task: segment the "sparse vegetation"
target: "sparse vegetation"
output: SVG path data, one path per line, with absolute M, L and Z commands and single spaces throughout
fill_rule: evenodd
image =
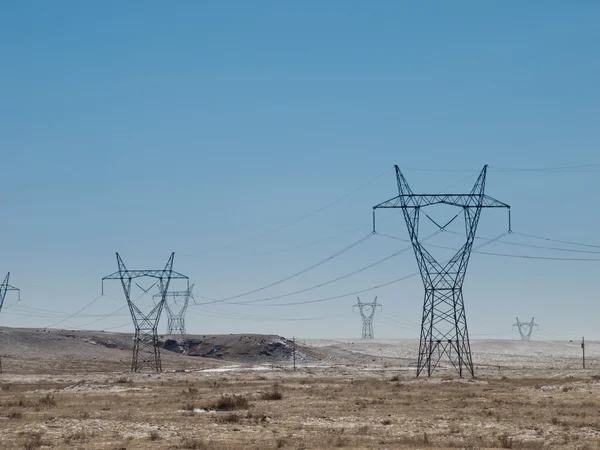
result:
M 243 395 L 239 395 L 235 394 L 231 395 L 226 395 L 222 394 L 220 398 L 215 402 L 210 405 L 207 409 L 210 409 L 218 411 L 227 411 L 241 409 L 247 409 L 249 405 L 248 399 Z
M 217 418 L 219 422 L 228 423 L 238 423 L 241 421 L 242 417 L 236 413 L 230 413 L 223 416 Z
M 258 375 L 254 372 L 214 373 L 178 373 L 118 375 L 114 374 L 28 375 L 22 380 L 9 374 L 10 389 L 0 389 L 0 450 L 53 448 L 100 449 L 221 450 L 242 448 L 252 450 L 280 448 L 290 450 L 321 448 L 391 448 L 404 450 L 420 448 L 451 448 L 473 450 L 488 448 L 540 449 L 561 448 L 588 450 L 597 448 L 595 430 L 600 429 L 598 383 L 587 374 L 566 378 L 564 370 L 489 370 L 473 381 L 445 375 L 417 379 L 395 369 L 365 370 L 343 367 L 315 368 L 311 372 L 282 370 Z
M 47 395 L 43 397 L 38 400 L 38 405 L 41 406 L 55 407 L 57 403 L 56 400 L 54 396 L 50 394 L 47 394 Z
M 27 435 L 24 443 L 23 446 L 25 450 L 31 450 L 39 448 L 43 446 L 44 445 L 44 441 L 42 440 L 42 436 L 43 436 L 41 432 L 32 432 Z
M 75 441 L 76 442 L 83 443 L 87 442 L 93 437 L 93 433 L 89 434 L 82 430 L 79 430 L 74 433 L 69 435 L 64 438 L 65 443 L 71 443 Z
M 150 441 L 157 441 L 161 439 L 161 437 L 158 431 L 154 430 L 153 430 L 149 432 L 149 437 Z
M 19 411 L 11 411 L 8 415 L 7 417 L 10 419 L 21 419 L 23 416 L 21 412 Z
M 270 400 L 268 401 L 277 400 L 281 400 L 283 397 L 279 384 L 275 383 L 273 386 L 270 390 L 261 392 L 260 397 L 263 400 Z
M 514 438 L 508 434 L 507 433 L 503 433 L 498 436 L 498 440 L 502 449 L 512 449 L 514 444 Z
M 192 450 L 206 450 L 210 449 L 210 444 L 203 440 L 195 438 L 183 437 L 180 444 L 178 447 L 179 449 Z

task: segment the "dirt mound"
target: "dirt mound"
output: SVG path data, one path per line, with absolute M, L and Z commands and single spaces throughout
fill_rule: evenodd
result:
M 293 342 L 280 336 L 274 335 L 248 334 L 231 334 L 229 335 L 217 335 L 187 336 L 183 338 L 170 337 L 160 340 L 161 347 L 167 350 L 191 356 L 221 360 L 239 363 L 259 364 L 263 363 L 290 363 L 293 358 Z M 296 361 L 309 361 L 317 358 L 301 346 L 296 346 Z
M 71 372 L 75 366 L 79 372 L 99 372 L 130 371 L 133 343 L 133 333 L 113 333 L 98 331 L 43 329 L 21 329 L 0 327 L 0 353 L 5 371 L 15 373 L 62 373 Z M 165 371 L 186 369 L 195 370 L 221 366 L 226 363 L 249 364 L 291 364 L 293 356 L 293 342 L 279 336 L 254 334 L 232 335 L 188 335 L 184 337 L 170 336 L 160 338 L 162 366 Z M 296 359 L 298 363 L 318 361 L 320 357 L 305 346 L 297 346 Z

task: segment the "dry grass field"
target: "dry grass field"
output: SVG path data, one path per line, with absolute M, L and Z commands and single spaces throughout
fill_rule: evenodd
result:
M 51 375 L 44 368 L 52 358 L 40 359 L 36 370 L 7 371 L 5 366 L 19 363 L 15 358 L 4 359 L 5 373 L 0 376 L 0 449 L 231 449 L 400 449 L 431 448 L 488 449 L 492 448 L 537 449 L 600 449 L 600 371 L 551 368 L 517 369 L 481 369 L 476 380 L 459 379 L 448 371 L 430 379 L 416 379 L 408 367 L 390 367 L 386 363 L 363 367 L 352 365 L 301 365 L 295 373 L 289 366 L 260 367 L 248 365 L 230 371 L 205 358 L 195 358 L 196 365 L 185 372 L 176 372 L 168 368 L 161 374 L 129 374 L 125 364 L 116 372 L 114 363 L 81 368 L 55 364 Z M 191 357 L 177 355 L 184 365 Z
M 424 380 L 383 371 L 360 376 L 335 370 L 300 369 L 296 372 L 284 371 L 266 373 L 246 372 L 231 374 L 168 373 L 147 375 L 28 376 L 25 382 L 5 375 L 0 393 L 0 449 L 64 448 L 69 449 L 277 449 L 461 448 L 466 449 L 501 448 L 547 448 L 600 449 L 600 377 L 566 378 L 493 378 L 468 381 L 449 377 Z

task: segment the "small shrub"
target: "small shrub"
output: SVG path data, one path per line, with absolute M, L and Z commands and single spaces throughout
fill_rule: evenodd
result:
M 187 403 L 183 408 L 184 411 L 188 411 L 193 412 L 196 408 L 194 403 Z
M 284 448 L 288 442 L 289 441 L 289 437 L 278 437 L 276 440 L 275 445 L 277 449 Z
M 82 430 L 80 430 L 68 436 L 64 439 L 66 443 L 70 443 L 73 441 L 87 442 L 90 438 L 86 432 Z
M 275 384 L 272 389 L 273 390 L 261 392 L 260 397 L 263 400 L 280 400 L 284 397 L 280 389 L 278 384 Z
M 10 384 L 3 384 L 2 387 L 2 391 L 10 391 Z
M 430 441 L 427 434 L 428 433 L 424 433 L 423 438 L 423 445 L 427 446 L 431 445 Z
M 56 406 L 57 402 L 56 403 L 55 397 L 48 393 L 46 396 L 38 400 L 38 405 L 41 406 L 49 406 L 51 407 Z
M 27 437 L 24 443 L 24 449 L 27 450 L 31 450 L 36 449 L 41 447 L 45 444 L 42 440 L 42 433 L 38 432 L 31 432 Z
M 241 420 L 241 416 L 240 416 L 236 413 L 230 413 L 220 418 L 219 417 L 219 421 L 223 423 L 239 423 Z
M 8 418 L 11 419 L 21 419 L 22 417 L 22 413 L 18 411 L 12 411 L 8 414 Z
M 507 434 L 508 433 L 504 433 L 498 436 L 499 443 L 500 441 L 501 448 L 508 449 L 512 449 L 514 445 L 514 438 Z
M 204 441 L 198 440 L 200 439 L 185 437 L 187 438 L 182 438 L 179 448 L 189 450 L 209 450 L 209 444 Z
M 249 411 L 248 411 L 246 415 L 246 419 L 251 420 L 257 423 L 259 423 L 266 422 L 269 417 L 263 413 L 261 412 L 257 413 L 253 413 Z
M 368 434 L 369 430 L 369 426 L 367 425 L 363 425 L 359 427 L 358 427 L 356 431 L 357 434 L 364 435 Z
M 125 384 L 132 383 L 132 380 L 129 378 L 125 376 L 124 376 L 117 378 L 118 379 L 114 382 L 121 384 Z
M 161 439 L 161 437 L 157 430 L 153 430 L 149 432 L 149 437 L 150 441 L 156 441 Z
M 385 419 L 380 423 L 383 425 L 387 426 L 392 424 L 392 423 L 391 419 Z
M 474 444 L 469 443 L 464 446 L 464 450 L 480 450 L 480 447 L 479 447 Z
M 242 395 L 237 395 L 227 396 L 222 394 L 219 400 L 214 403 L 211 409 L 215 409 L 221 411 L 226 411 L 240 409 L 247 409 L 249 405 L 248 399 Z
M 400 377 L 398 375 L 394 375 L 390 380 L 392 382 L 396 382 L 400 381 Z

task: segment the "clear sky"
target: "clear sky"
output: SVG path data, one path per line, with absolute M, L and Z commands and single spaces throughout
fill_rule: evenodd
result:
M 161 268 L 175 250 L 175 269 L 190 276 L 198 303 L 235 296 L 281 280 L 326 258 L 370 233 L 372 206 L 397 194 L 392 167 L 398 163 L 415 192 L 468 191 L 484 164 L 490 164 L 486 193 L 511 205 L 515 232 L 600 246 L 599 158 L 600 3 L 595 1 L 461 2 L 333 1 L 322 2 L 237 1 L 221 2 L 25 2 L 0 2 L 0 237 L 0 272 L 11 271 L 11 284 L 22 288 L 21 304 L 13 307 L 10 295 L 0 316 L 0 325 L 131 330 L 131 319 L 123 308 L 125 301 L 118 282 L 105 286 L 107 295 L 82 309 L 100 295 L 100 278 L 117 270 L 114 252 L 119 251 L 129 269 Z M 535 316 L 540 328 L 537 338 L 600 338 L 598 289 L 600 261 L 540 260 L 473 254 L 464 290 L 471 337 L 517 338 L 510 325 Z M 191 306 L 187 320 L 188 331 L 198 333 L 260 332 L 305 337 L 358 337 L 362 327 L 357 313 L 351 314 L 357 295 L 344 295 L 415 273 L 417 266 L 411 250 L 372 268 L 303 293 L 248 305 Z M 375 235 L 349 251 L 297 277 L 235 301 L 257 300 L 305 289 L 358 270 L 408 245 L 403 242 Z M 377 296 L 384 310 L 375 317 L 375 336 L 383 338 L 417 338 L 424 289 L 418 276 L 361 294 L 365 302 Z M 493 243 L 485 251 L 506 254 L 600 259 L 600 248 L 564 245 L 513 234 L 502 239 L 508 242 L 583 250 L 579 253 Z M 506 213 L 484 210 L 477 235 L 491 239 L 506 230 Z M 381 214 L 380 232 L 406 239 L 406 225 L 398 212 Z M 455 236 L 445 232 L 430 241 L 438 246 L 457 246 Z M 295 306 L 260 306 L 337 297 L 341 298 Z M 577 166 L 590 167 L 556 171 L 499 170 Z

